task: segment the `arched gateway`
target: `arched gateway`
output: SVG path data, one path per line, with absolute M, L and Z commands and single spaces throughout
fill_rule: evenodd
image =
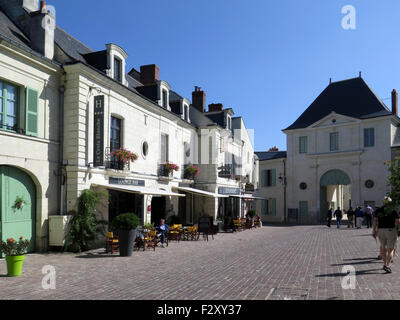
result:
M 34 251 L 35 247 L 35 232 L 36 210 L 36 187 L 33 181 L 29 175 L 23 171 L 17 168 L 9 166 L 0 166 L 0 239 L 4 241 L 8 238 L 13 238 L 18 240 L 21 236 L 31 241 L 28 252 Z M 23 205 L 21 206 L 22 201 Z
M 326 221 L 327 212 L 331 206 L 335 210 L 339 207 L 343 210 L 347 211 L 350 206 L 351 202 L 351 181 L 349 177 L 346 173 L 341 170 L 336 169 L 328 171 L 321 177 L 320 182 L 320 222 Z

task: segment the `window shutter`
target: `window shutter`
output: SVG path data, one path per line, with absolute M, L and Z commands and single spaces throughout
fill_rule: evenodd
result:
M 261 179 L 261 187 L 265 187 L 266 185 L 266 170 L 262 170 Z
M 276 186 L 276 169 L 272 169 L 271 172 L 271 186 Z
M 276 216 L 276 198 L 272 198 L 271 201 L 271 214 L 272 216 Z
M 38 91 L 35 90 L 27 87 L 26 90 L 26 121 L 25 130 L 27 135 L 38 136 L 38 109 L 39 95 Z

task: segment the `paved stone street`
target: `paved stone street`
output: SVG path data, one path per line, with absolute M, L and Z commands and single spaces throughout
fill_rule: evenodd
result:
M 27 255 L 24 264 L 23 276 L 15 278 L 6 277 L 6 265 L 4 259 L 0 261 L 0 299 L 142 299 L 159 300 L 170 299 L 175 300 L 196 299 L 254 299 L 258 300 L 311 299 L 400 299 L 400 258 L 396 258 L 392 274 L 384 274 L 381 262 L 376 260 L 378 253 L 378 246 L 370 234 L 370 229 L 329 229 L 324 226 L 301 226 L 289 227 L 269 226 L 233 234 L 220 234 L 208 242 L 204 241 L 172 243 L 166 248 L 157 248 L 156 251 L 134 252 L 132 257 L 108 256 L 104 254 L 84 254 L 80 255 L 55 253 L 41 255 L 37 254 Z M 56 290 L 42 290 L 42 269 L 43 265 L 53 265 L 56 270 Z M 343 290 L 341 284 L 344 275 L 341 268 L 346 265 L 354 266 L 356 270 L 356 289 Z

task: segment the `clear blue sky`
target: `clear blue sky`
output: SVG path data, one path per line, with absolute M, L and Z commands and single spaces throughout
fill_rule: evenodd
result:
M 335 81 L 356 77 L 361 70 L 365 80 L 381 99 L 389 98 L 392 88 L 400 89 L 400 0 L 394 0 L 234 0 L 78 0 L 48 0 L 47 4 L 55 5 L 58 25 L 94 50 L 104 50 L 106 43 L 116 43 L 128 52 L 128 68 L 155 63 L 160 67 L 160 78 L 169 82 L 173 90 L 190 99 L 195 85 L 203 88 L 207 95 L 207 104 L 220 102 L 234 109 L 236 116 L 243 116 L 246 126 L 255 130 L 255 150 L 260 151 L 276 146 L 281 150 L 286 150 L 286 138 L 281 130 L 289 126 L 313 101 L 328 84 L 330 76 Z M 356 10 L 356 30 L 343 30 L 341 21 L 344 16 L 341 11 L 344 5 L 353 5 Z M 390 99 L 384 101 L 390 108 Z

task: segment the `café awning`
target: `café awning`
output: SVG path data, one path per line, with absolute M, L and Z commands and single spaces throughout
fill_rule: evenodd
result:
M 213 193 L 198 189 L 194 188 L 186 187 L 172 187 L 173 189 L 177 189 L 177 190 L 191 193 L 209 197 L 218 198 L 223 198 L 228 197 L 227 195 L 223 195 L 215 193 Z
M 156 188 L 151 188 L 139 186 L 113 184 L 112 184 L 103 183 L 105 184 L 92 184 L 92 186 L 95 186 L 104 187 L 108 189 L 120 191 L 124 192 L 141 194 L 146 195 L 170 196 L 185 197 L 185 195 Z

